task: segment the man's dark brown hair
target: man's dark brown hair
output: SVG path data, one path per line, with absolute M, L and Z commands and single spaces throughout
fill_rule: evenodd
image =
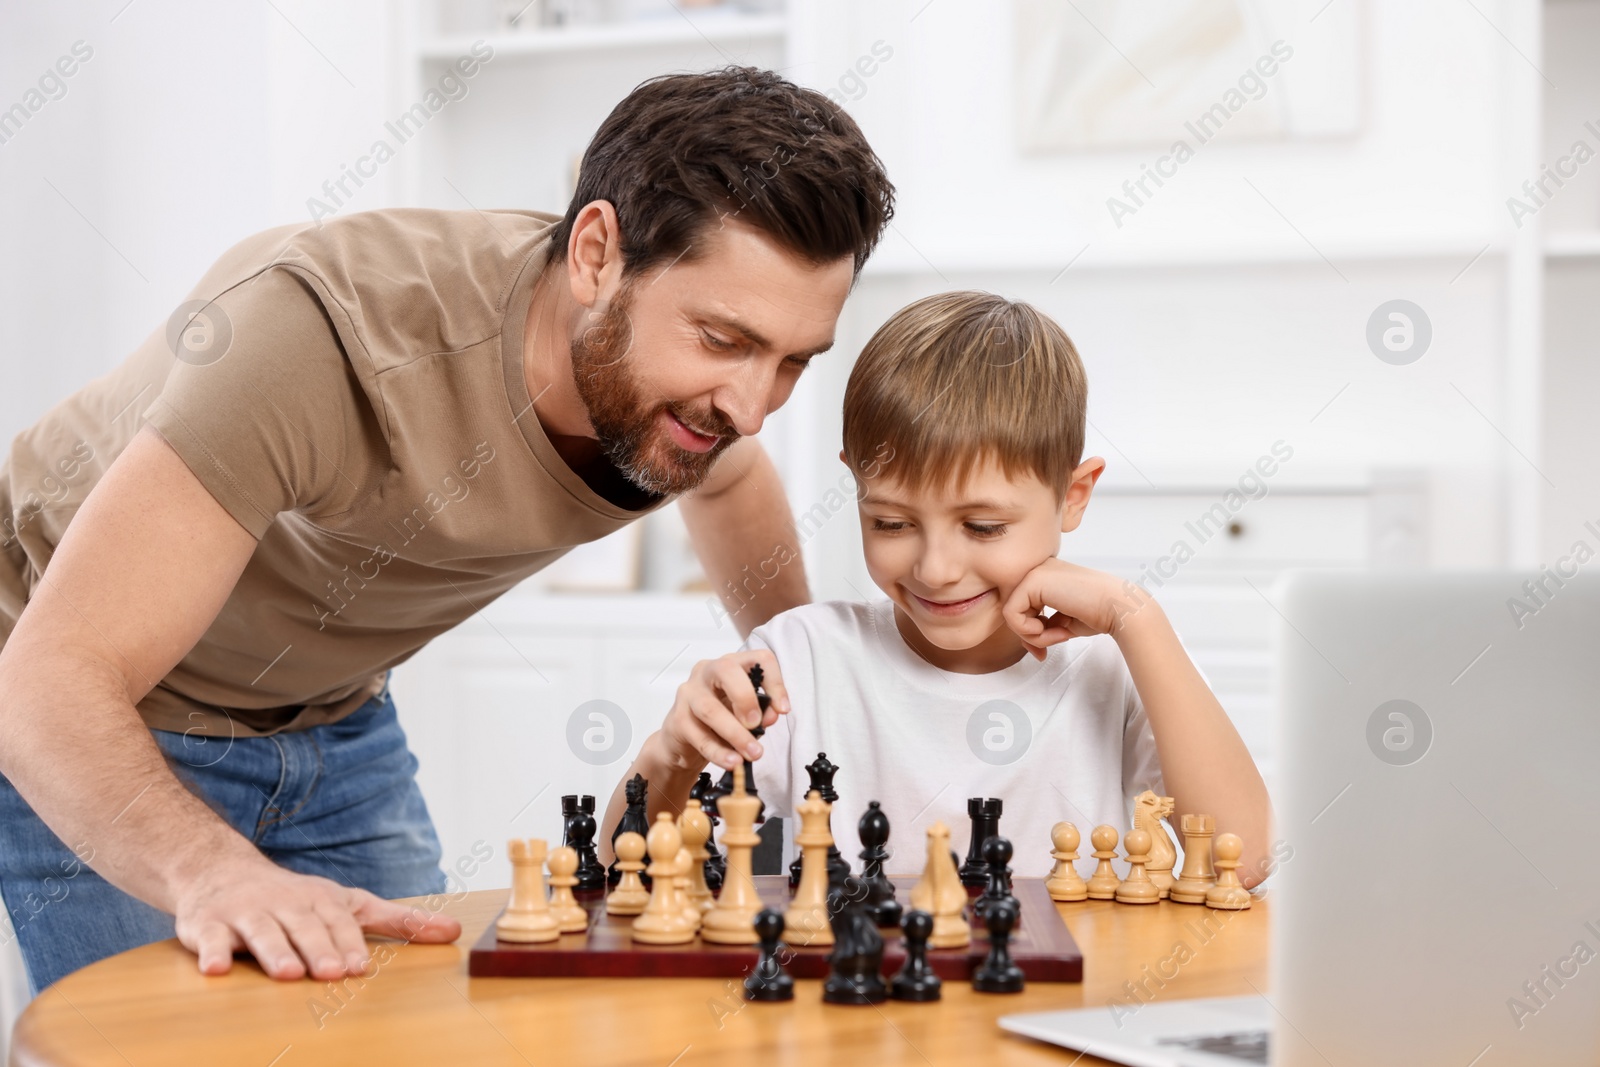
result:
M 747 67 L 729 67 L 708 73 L 661 76 L 642 83 L 617 105 L 596 133 L 582 161 L 576 190 L 565 217 L 553 230 L 554 256 L 563 257 L 579 210 L 592 201 L 607 200 L 617 211 L 626 271 L 633 273 L 680 256 L 694 257 L 693 240 L 705 228 L 719 226 L 726 215 L 750 223 L 805 260 L 818 265 L 851 256 L 858 273 L 893 215 L 894 187 L 854 119 L 821 93 L 794 85 L 774 72 Z

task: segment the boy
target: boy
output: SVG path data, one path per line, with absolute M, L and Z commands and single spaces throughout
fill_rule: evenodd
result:
M 695 665 L 659 731 L 647 738 L 624 780 L 639 772 L 651 783 L 650 811 L 680 809 L 706 761 L 726 769 L 747 754 L 769 813 L 789 817 L 809 786 L 805 765 L 823 751 L 839 766 L 832 826 L 838 847 L 855 863 L 857 818 L 876 799 L 892 820 L 893 874 L 920 872 L 926 828 L 942 820 L 958 848 L 966 843 L 968 796 L 1004 799 L 1001 832 L 1014 842 L 1016 875 L 1043 876 L 1050 866 L 1050 826 L 1060 819 L 1076 822 L 1084 838 L 1101 822 L 1129 830 L 1133 797 L 1146 788 L 1175 798 L 1174 827 L 1183 813 L 1205 812 L 1246 843 L 1240 879 L 1251 886 L 1268 870 L 1269 804 L 1264 784 L 1239 735 L 1187 655 L 1159 605 L 1140 587 L 1057 558 L 1062 535 L 1078 527 L 1105 462 L 1082 458 L 1087 386 L 1073 343 L 1058 325 L 1028 305 L 975 291 L 927 297 L 899 311 L 871 338 L 852 370 L 844 400 L 844 461 L 856 472 L 866 569 L 888 600 L 811 604 L 783 613 L 752 632 L 745 650 Z M 760 663 L 772 701 L 759 742 L 748 731 L 761 720 L 747 669 Z M 602 825 L 613 826 L 622 809 L 620 784 Z

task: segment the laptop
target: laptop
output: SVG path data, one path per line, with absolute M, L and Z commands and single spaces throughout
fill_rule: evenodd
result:
M 1272 892 L 1270 985 L 1245 998 L 1154 1002 L 1119 1023 L 1107 1006 L 1003 1017 L 1004 1030 L 1136 1067 L 1383 1067 L 1600 1064 L 1600 576 L 1546 571 L 1539 573 L 1293 572 L 1274 588 L 1275 705 L 1282 772 L 1276 803 L 1278 837 L 1293 851 L 1264 885 Z

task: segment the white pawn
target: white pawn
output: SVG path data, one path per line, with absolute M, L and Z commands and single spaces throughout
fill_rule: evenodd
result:
M 713 908 L 715 899 L 704 878 L 704 865 L 709 855 L 706 845 L 711 833 L 709 816 L 704 812 L 698 800 L 690 799 L 678 820 L 684 848 L 690 851 L 689 885 L 688 896 L 702 916 Z M 696 926 L 700 921 L 700 916 L 696 916 Z
M 585 932 L 588 928 L 588 915 L 584 908 L 577 903 L 573 890 L 578 881 L 575 874 L 579 862 L 576 850 L 568 845 L 552 850 L 548 858 L 549 882 L 552 890 L 549 902 L 550 910 L 562 933 Z
M 1101 824 L 1092 831 L 1091 842 L 1094 847 L 1093 856 L 1097 861 L 1097 867 L 1087 882 L 1087 894 L 1090 899 L 1114 900 L 1120 883 L 1111 862 L 1117 856 L 1115 851 L 1119 835 L 1113 826 Z
M 1088 886 L 1075 869 L 1074 863 L 1078 858 L 1077 850 L 1080 842 L 1080 833 L 1072 822 L 1061 821 L 1054 825 L 1051 832 L 1055 865 L 1046 883 L 1046 889 L 1053 901 L 1061 902 L 1083 901 L 1088 898 Z
M 1250 893 L 1242 886 L 1237 873 L 1242 853 L 1242 839 L 1233 833 L 1224 833 L 1217 836 L 1214 843 L 1214 865 L 1216 872 L 1216 884 L 1207 891 L 1205 902 L 1209 908 L 1224 910 L 1247 910 L 1251 905 L 1252 899 Z
M 1159 886 L 1149 878 L 1146 868 L 1151 847 L 1151 833 L 1141 829 L 1134 829 L 1127 834 L 1124 843 L 1131 871 L 1116 891 L 1115 900 L 1120 903 L 1131 904 L 1158 903 L 1161 897 Z
M 629 831 L 618 836 L 613 846 L 621 876 L 615 889 L 609 894 L 606 904 L 606 914 L 626 917 L 638 915 L 644 911 L 649 899 L 649 893 L 643 885 L 640 873 L 646 868 L 642 860 L 646 852 L 646 841 L 643 835 Z

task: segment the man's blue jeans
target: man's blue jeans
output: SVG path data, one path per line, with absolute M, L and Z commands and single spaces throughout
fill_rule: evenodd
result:
M 213 738 L 154 730 L 153 736 L 178 778 L 275 863 L 297 872 L 318 875 L 389 898 L 440 893 L 445 887 L 440 845 L 415 778 L 417 762 L 409 750 L 387 689 L 349 716 L 329 725 L 266 737 Z M 174 935 L 174 918 L 120 891 L 91 870 L 95 841 L 64 843 L 37 816 L 5 778 L 0 775 L 0 893 L 11 923 L 0 922 L 0 938 L 18 937 L 34 994 L 64 975 L 112 954 Z

